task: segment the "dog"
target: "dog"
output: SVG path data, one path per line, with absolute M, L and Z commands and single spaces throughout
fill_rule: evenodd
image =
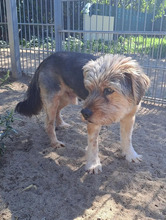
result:
M 85 99 L 81 112 L 83 120 L 87 123 L 88 139 L 88 146 L 86 152 L 86 162 L 85 169 L 90 173 L 97 173 L 103 170 L 98 154 L 98 136 L 102 125 L 109 125 L 113 123 L 120 122 L 120 130 L 122 153 L 129 162 L 137 162 L 141 161 L 142 156 L 137 154 L 132 145 L 132 133 L 135 120 L 135 116 L 141 104 L 141 100 L 150 84 L 149 78 L 144 74 L 142 69 L 138 63 L 130 57 L 126 57 L 122 55 L 113 55 L 109 54 L 99 57 L 93 55 L 73 52 L 56 52 L 44 60 L 37 69 L 27 91 L 27 96 L 25 100 L 18 103 L 15 109 L 18 113 L 31 117 L 33 115 L 37 115 L 43 107 L 46 113 L 46 130 L 51 142 L 51 146 L 57 148 L 65 145 L 57 139 L 55 129 L 55 121 L 56 123 L 56 127 L 68 127 L 61 117 L 61 109 L 70 104 L 77 104 L 77 98 Z

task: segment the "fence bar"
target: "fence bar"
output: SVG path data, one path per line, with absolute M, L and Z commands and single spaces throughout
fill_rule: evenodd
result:
M 8 29 L 10 45 L 11 63 L 12 71 L 12 75 L 14 78 L 18 78 L 21 76 L 21 72 L 20 55 L 19 42 L 18 27 L 17 12 L 16 5 L 16 1 L 14 1 L 6 0 L 7 17 L 8 23 Z
M 85 30 L 87 31 L 81 30 L 72 30 L 68 29 L 66 30 L 59 30 L 60 33 L 89 33 L 94 34 L 92 33 L 101 34 L 116 34 L 123 35 L 121 34 L 132 35 L 145 35 L 154 36 L 152 35 L 157 36 L 165 36 L 166 34 L 166 32 L 164 31 L 159 32 L 161 31 L 150 32 L 152 31 L 99 31 L 93 30 L 95 31 L 89 30 Z
M 62 29 L 62 7 L 61 0 L 54 0 L 54 17 L 55 33 L 55 45 L 56 51 L 61 51 L 62 49 L 61 34 L 59 31 Z

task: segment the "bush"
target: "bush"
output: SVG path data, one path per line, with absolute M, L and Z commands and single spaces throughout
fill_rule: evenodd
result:
M 113 53 L 126 54 L 136 54 L 138 53 L 142 55 L 147 55 L 150 57 L 155 59 L 160 58 L 165 58 L 166 50 L 166 38 L 154 37 L 134 36 L 130 36 L 126 37 L 122 36 L 119 36 L 118 39 L 110 41 L 104 41 L 103 39 L 93 40 L 84 40 L 83 37 L 80 40 L 80 35 L 74 37 L 70 36 L 67 38 L 62 42 L 62 46 L 63 50 L 68 51 L 82 52 L 93 53 L 99 53 L 97 52 L 106 53 L 110 53 L 115 54 Z M 42 39 L 37 38 L 36 36 L 32 36 L 32 39 L 26 42 L 24 38 L 20 43 L 24 47 L 28 48 L 35 47 L 50 49 L 56 48 L 55 47 L 55 40 L 54 40 L 49 37 Z
M 66 39 L 66 40 L 62 42 L 62 46 L 64 50 L 72 51 L 79 52 L 77 51 L 82 51 L 83 43 L 82 41 L 74 37 L 70 36 L 67 38 Z

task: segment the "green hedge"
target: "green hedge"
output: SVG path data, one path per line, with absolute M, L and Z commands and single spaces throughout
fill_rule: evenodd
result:
M 63 46 L 64 50 L 77 51 L 84 52 L 84 51 L 93 53 L 98 52 L 108 53 L 131 54 L 139 54 L 143 55 L 144 54 L 148 55 L 153 58 L 165 58 L 166 54 L 166 37 L 162 39 L 162 38 L 145 37 L 141 36 L 137 37 L 131 36 L 127 38 L 121 36 L 116 40 L 114 40 L 110 42 L 109 41 L 99 40 L 86 41 L 82 41 L 76 38 L 71 37 L 65 39 L 67 40 L 63 41 Z

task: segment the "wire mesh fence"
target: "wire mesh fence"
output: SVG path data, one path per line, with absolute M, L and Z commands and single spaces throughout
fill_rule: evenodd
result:
M 140 63 L 151 80 L 151 86 L 146 95 L 145 99 L 155 103 L 166 104 L 166 6 L 163 1 L 157 0 L 148 1 L 142 0 L 82 0 L 16 0 L 19 32 L 19 36 L 21 60 L 21 66 L 23 71 L 27 74 L 32 74 L 42 60 L 55 51 L 58 45 L 61 50 L 68 51 L 73 51 L 85 53 L 92 53 L 97 55 L 101 55 L 107 53 L 116 54 L 116 53 L 130 56 L 135 59 Z M 7 30 L 6 11 L 4 6 L 5 2 L 2 0 L 0 6 L 1 11 L 3 11 L 4 16 L 0 12 L 0 31 L 2 28 L 0 39 L 7 46 L 2 46 L 0 51 L 2 55 L 0 58 L 0 69 L 10 68 L 9 51 L 9 44 L 7 34 Z M 56 26 L 58 26 L 58 34 L 59 41 L 57 41 Z M 60 6 L 58 9 L 54 6 L 60 1 Z M 55 18 L 60 19 L 58 25 Z

